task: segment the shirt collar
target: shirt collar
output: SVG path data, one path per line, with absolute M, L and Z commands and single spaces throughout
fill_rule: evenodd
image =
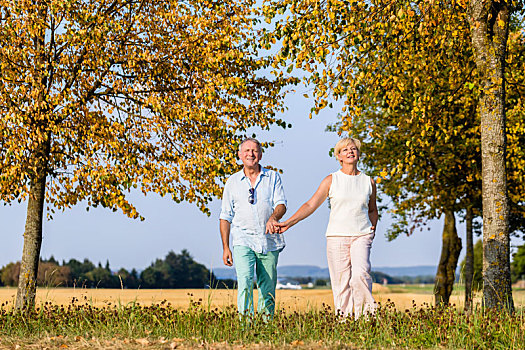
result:
M 268 175 L 269 170 L 261 166 L 261 170 L 260 175 L 261 177 L 265 176 L 269 176 Z M 244 172 L 244 168 L 240 170 L 241 176 L 241 180 L 243 180 L 247 177 L 246 176 Z

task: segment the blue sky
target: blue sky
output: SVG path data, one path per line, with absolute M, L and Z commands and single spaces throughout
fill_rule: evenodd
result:
M 147 219 L 143 222 L 127 218 L 123 214 L 100 208 L 87 210 L 81 205 L 62 213 L 56 213 L 53 220 L 44 222 L 42 256 L 47 258 L 52 255 L 58 260 L 74 258 L 79 259 L 87 258 L 96 263 L 109 261 L 113 271 L 121 267 L 143 269 L 156 259 L 163 257 L 171 250 L 178 252 L 187 248 L 195 259 L 209 267 L 222 267 L 222 251 L 218 227 L 220 200 L 215 200 L 210 207 L 213 213 L 209 218 L 189 203 L 177 204 L 168 199 L 152 194 L 145 197 L 139 193 L 133 193 L 132 198 L 142 215 Z M 327 109 L 312 119 L 308 117 L 311 104 L 300 91 L 287 98 L 288 109 L 282 117 L 294 127 L 284 130 L 277 128 L 271 131 L 258 133 L 260 141 L 274 141 L 276 146 L 267 150 L 263 156 L 261 164 L 269 164 L 284 170 L 282 177 L 289 206 L 285 218 L 290 216 L 303 203 L 308 200 L 324 177 L 339 168 L 336 159 L 329 156 L 329 150 L 338 141 L 338 135 L 324 131 L 327 124 L 335 122 L 337 111 Z M 417 232 L 411 237 L 400 237 L 392 242 L 387 242 L 384 236 L 391 221 L 385 214 L 380 220 L 371 255 L 372 266 L 396 266 L 437 265 L 441 249 L 442 220 L 429 222 L 430 231 Z M 285 234 L 287 246 L 280 256 L 279 265 L 314 265 L 326 267 L 325 239 L 324 234 L 328 218 L 328 206 L 324 203 L 313 215 L 295 226 Z M 26 203 L 0 207 L 0 215 L 2 244 L 0 244 L 0 266 L 20 259 L 22 252 Z M 464 242 L 464 224 L 458 222 L 458 230 Z

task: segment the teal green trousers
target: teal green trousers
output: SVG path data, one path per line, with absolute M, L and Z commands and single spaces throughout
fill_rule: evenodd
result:
M 253 292 L 253 287 L 254 267 L 256 272 L 258 292 L 258 301 L 257 312 L 273 316 L 275 308 L 275 292 L 277 281 L 277 266 L 279 251 L 271 251 L 266 254 L 258 253 L 247 247 L 243 246 L 233 246 L 233 258 L 237 275 L 238 289 L 238 294 L 237 301 L 239 313 L 243 315 L 254 315 Z

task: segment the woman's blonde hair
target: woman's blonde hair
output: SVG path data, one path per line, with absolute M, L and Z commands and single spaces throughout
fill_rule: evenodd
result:
M 349 144 L 353 143 L 356 147 L 358 150 L 358 158 L 360 157 L 361 153 L 360 148 L 361 150 L 361 141 L 357 139 L 349 137 L 345 137 L 337 142 L 334 148 L 334 156 L 340 155 L 339 154 L 343 148 L 347 147 Z

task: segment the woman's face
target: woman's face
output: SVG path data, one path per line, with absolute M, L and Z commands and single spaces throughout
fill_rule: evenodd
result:
M 344 163 L 351 164 L 356 164 L 359 159 L 360 154 L 358 149 L 354 143 L 350 141 L 350 143 L 342 148 L 337 156 L 337 159 L 344 164 Z

